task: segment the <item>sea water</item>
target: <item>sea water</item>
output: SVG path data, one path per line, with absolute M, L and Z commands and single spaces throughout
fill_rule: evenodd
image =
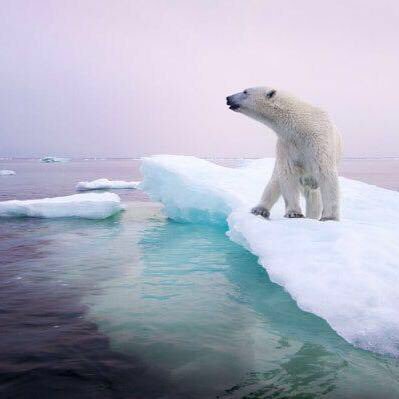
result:
M 300 310 L 290 296 L 280 287 L 272 283 L 254 256 L 226 238 L 224 227 L 178 223 L 167 220 L 162 214 L 160 205 L 150 202 L 141 191 L 118 190 L 127 207 L 125 212 L 105 220 L 75 220 L 7 219 L 0 222 L 0 397 L 29 397 L 33 392 L 39 397 L 100 398 L 320 398 L 399 398 L 399 363 L 396 359 L 356 349 L 341 338 L 320 318 Z M 35 198 L 72 194 L 77 181 L 101 178 L 124 180 L 140 180 L 137 160 L 77 160 L 59 164 L 45 164 L 32 160 L 0 161 L 0 168 L 15 170 L 18 174 L 0 178 L 0 196 L 2 200 Z M 399 161 L 357 160 L 343 163 L 343 175 L 398 189 Z

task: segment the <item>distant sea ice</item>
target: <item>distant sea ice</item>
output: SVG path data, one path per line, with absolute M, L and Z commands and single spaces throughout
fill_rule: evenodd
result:
M 69 158 L 57 157 L 52 156 L 48 156 L 40 159 L 41 162 L 46 163 L 55 163 L 68 162 L 69 160 Z
M 140 182 L 132 181 L 129 182 L 125 181 L 113 181 L 104 178 L 91 181 L 84 181 L 80 182 L 76 185 L 76 189 L 79 191 L 97 190 L 116 189 L 135 189 L 139 187 Z
M 12 170 L 0 170 L 0 176 L 16 175 L 16 172 Z
M 71 218 L 104 219 L 117 213 L 124 209 L 119 196 L 113 193 L 89 193 L 85 194 L 77 194 L 68 196 L 29 200 L 13 200 L 0 202 L 0 218 L 13 217 L 28 217 L 51 218 Z

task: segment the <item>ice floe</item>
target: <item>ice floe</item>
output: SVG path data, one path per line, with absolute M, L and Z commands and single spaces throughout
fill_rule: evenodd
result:
M 271 221 L 250 214 L 249 209 L 257 204 L 262 191 L 272 172 L 273 159 L 266 159 L 249 162 L 242 167 L 235 169 L 219 166 L 201 159 L 181 156 L 155 156 L 143 159 L 142 172 L 144 177 L 141 187 L 154 199 L 162 202 L 169 217 L 182 221 L 216 223 L 228 223 L 228 236 L 255 254 L 273 281 L 282 286 L 294 298 L 301 309 L 315 314 L 326 320 L 339 335 L 356 346 L 380 353 L 399 356 L 399 236 L 398 232 L 399 216 L 399 193 L 345 178 L 340 178 L 342 201 L 342 220 L 338 222 L 323 222 L 307 219 L 285 219 L 282 199 L 277 203 L 271 214 Z
M 68 196 L 29 200 L 12 200 L 0 202 L 0 217 L 29 217 L 52 218 L 63 218 L 67 217 L 93 219 L 104 219 L 119 212 L 124 209 L 122 204 L 118 195 L 114 193 L 88 193 L 84 194 L 77 194 Z
M 55 163 L 68 162 L 69 160 L 69 158 L 57 157 L 52 156 L 48 156 L 40 159 L 41 162 L 46 163 Z
M 113 181 L 103 178 L 92 181 L 83 181 L 78 183 L 76 187 L 78 191 L 98 190 L 115 189 L 134 189 L 138 188 L 140 182 L 132 181 L 129 182 L 125 181 Z
M 16 172 L 12 170 L 0 170 L 0 176 L 16 175 Z

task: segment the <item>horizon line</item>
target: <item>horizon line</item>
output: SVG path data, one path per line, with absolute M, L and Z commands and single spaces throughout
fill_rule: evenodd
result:
M 55 156 L 53 157 L 66 159 L 71 160 L 109 160 L 113 159 L 134 160 L 139 160 L 145 157 L 149 157 L 155 155 L 165 155 L 188 156 L 194 156 L 198 158 L 207 159 L 252 159 L 273 158 L 273 156 L 251 157 L 237 157 L 215 156 L 199 156 L 188 154 L 160 154 L 156 153 L 151 155 L 133 156 L 134 157 L 126 156 L 61 156 Z M 364 160 L 399 159 L 399 155 L 395 156 L 346 156 L 341 158 L 341 160 Z M 28 156 L 0 156 L 0 161 L 13 160 L 40 160 L 46 157 Z

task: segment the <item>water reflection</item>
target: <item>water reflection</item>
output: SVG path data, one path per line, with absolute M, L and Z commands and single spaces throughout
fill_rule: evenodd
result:
M 86 318 L 88 306 L 80 301 L 88 291 L 95 295 L 97 282 L 110 277 L 104 266 L 101 271 L 96 270 L 95 252 L 106 258 L 107 254 L 97 250 L 97 246 L 104 242 L 110 242 L 118 236 L 121 228 L 118 218 L 100 222 L 60 220 L 55 221 L 37 220 L 13 220 L 1 222 L 0 232 L 0 398 L 14 398 L 40 397 L 47 398 L 157 398 L 166 397 L 166 392 L 174 392 L 173 397 L 180 397 L 178 388 L 171 386 L 170 378 L 154 364 L 150 365 L 143 362 L 139 357 L 114 351 L 110 347 L 109 338 L 100 332 L 96 324 Z

